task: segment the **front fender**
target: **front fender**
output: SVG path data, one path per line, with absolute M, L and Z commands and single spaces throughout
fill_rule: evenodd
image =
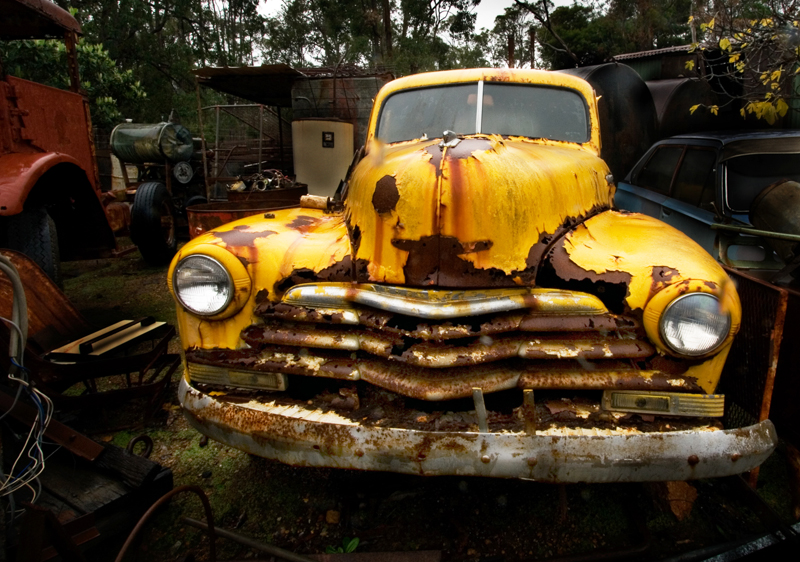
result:
M 68 155 L 60 153 L 49 152 L 47 153 L 30 153 L 26 154 L 14 153 L 0 156 L 0 216 L 10 216 L 22 212 L 24 203 L 32 189 L 43 175 L 58 164 L 71 164 L 86 172 L 75 159 Z

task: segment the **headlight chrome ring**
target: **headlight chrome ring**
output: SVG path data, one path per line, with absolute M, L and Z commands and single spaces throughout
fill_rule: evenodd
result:
M 219 314 L 227 308 L 234 298 L 235 287 L 230 272 L 217 259 L 201 254 L 192 254 L 180 260 L 174 268 L 172 281 L 174 293 L 182 306 L 194 314 L 201 316 L 213 316 Z
M 683 356 L 696 357 L 707 355 L 717 349 L 726 341 L 731 330 L 731 316 L 721 311 L 720 302 L 715 295 L 704 292 L 692 292 L 678 297 L 671 301 L 664 310 L 659 321 L 659 329 L 661 340 L 674 352 Z

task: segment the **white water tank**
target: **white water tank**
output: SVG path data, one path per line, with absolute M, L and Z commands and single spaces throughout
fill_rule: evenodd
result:
M 325 119 L 304 119 L 292 121 L 292 134 L 294 169 L 297 182 L 307 184 L 309 194 L 323 196 L 333 196 L 341 180 L 343 180 L 352 159 L 354 151 L 353 132 L 353 124 L 344 121 Z

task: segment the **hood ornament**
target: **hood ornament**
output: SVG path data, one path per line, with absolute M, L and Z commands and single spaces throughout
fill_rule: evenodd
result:
M 443 133 L 443 139 L 438 146 L 442 149 L 446 147 L 452 148 L 458 145 L 462 141 L 453 130 L 444 130 Z

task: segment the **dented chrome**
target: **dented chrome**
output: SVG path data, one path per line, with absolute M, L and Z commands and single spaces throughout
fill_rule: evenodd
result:
M 498 313 L 524 309 L 529 309 L 540 313 L 563 314 L 604 314 L 608 310 L 597 297 L 585 293 L 541 288 L 471 290 L 418 289 L 400 286 L 370 284 L 312 283 L 294 286 L 286 292 L 281 301 L 287 304 L 304 307 L 339 308 L 355 303 L 386 311 L 429 319 L 442 319 Z
M 325 412 L 306 405 L 282 406 L 263 400 L 234 403 L 214 399 L 181 379 L 179 398 L 191 425 L 212 438 L 247 452 L 293 465 L 388 471 L 421 475 L 462 475 L 529 479 L 546 482 L 600 482 L 686 480 L 731 475 L 751 470 L 766 460 L 778 443 L 773 424 L 768 420 L 743 428 L 718 430 L 700 423 L 692 430 L 651 432 L 569 429 L 536 430 L 532 433 L 500 431 L 431 431 L 363 425 L 333 412 Z

